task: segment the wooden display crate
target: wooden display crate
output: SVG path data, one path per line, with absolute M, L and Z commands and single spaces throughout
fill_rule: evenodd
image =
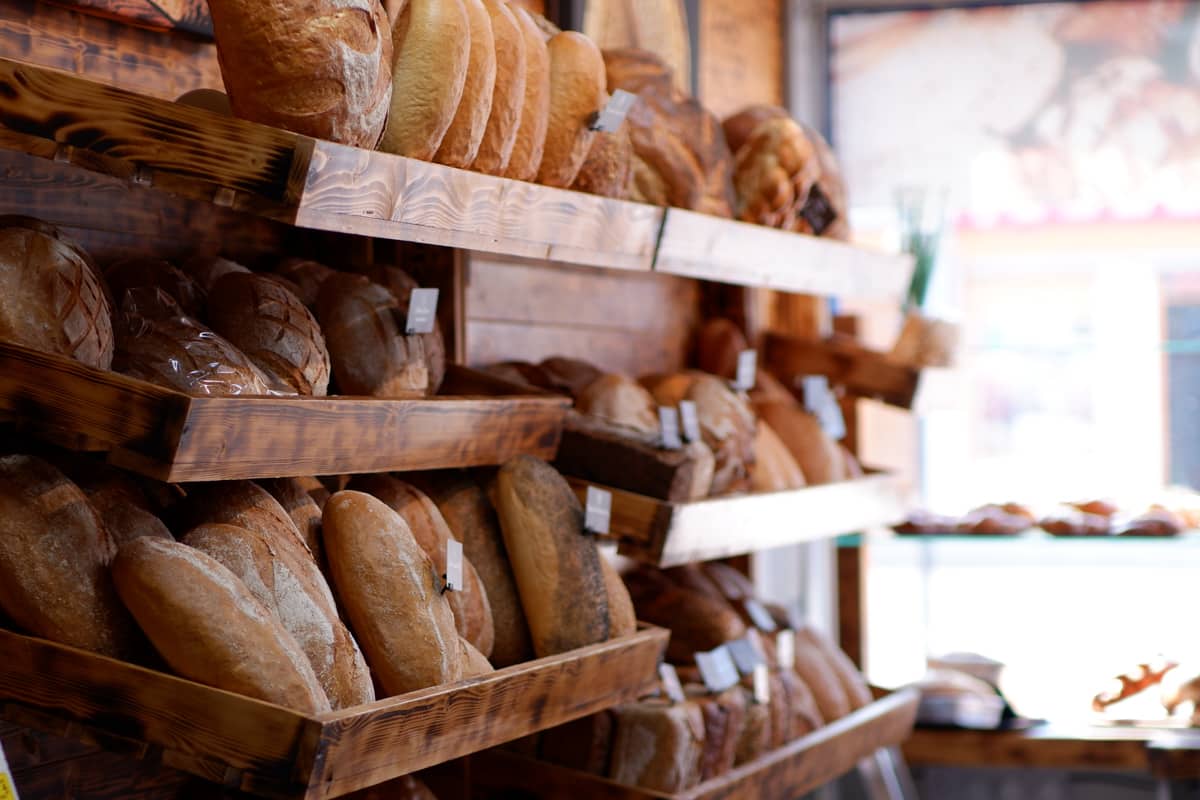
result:
M 610 532 L 618 541 L 621 554 L 662 567 L 733 556 L 786 545 L 838 536 L 901 521 L 909 511 L 907 483 L 891 473 L 875 472 L 858 479 L 788 491 L 730 496 L 682 503 L 668 502 L 613 488 Z M 581 501 L 585 501 L 588 481 L 572 480 Z
M 171 482 L 419 470 L 463 466 L 499 464 L 520 453 L 551 459 L 555 454 L 571 400 L 451 365 L 440 396 L 422 399 L 389 399 L 346 397 L 198 397 L 81 364 L 71 359 L 0 342 L 0 414 L 22 428 L 78 449 L 107 451 L 111 463 L 160 480 Z
M 899 296 L 908 282 L 912 259 L 872 252 L 838 242 L 697 214 L 547 187 L 331 143 L 124 91 L 17 61 L 0 59 L 0 147 L 62 162 L 152 188 L 306 228 L 454 247 L 490 253 L 599 267 L 660 272 L 738 284 L 814 293 Z
M 600 777 L 548 764 L 496 749 L 470 758 L 471 779 L 474 798 L 486 798 L 515 790 L 530 798 L 554 798 L 571 797 L 583 800 L 761 800 L 765 798 L 797 798 L 853 769 L 857 762 L 879 749 L 898 745 L 908 737 L 914 725 L 919 696 L 915 689 L 902 689 L 807 736 L 682 793 L 672 795 L 626 786 Z
M 646 626 L 634 635 L 499 670 L 486 676 L 380 700 L 371 704 L 325 714 L 309 715 L 58 644 L 0 630 L 0 718 L 60 737 L 88 742 L 205 778 L 229 788 L 270 797 L 317 799 L 332 798 L 512 740 L 635 699 L 652 685 L 669 633 Z
M 767 370 L 786 384 L 803 375 L 825 375 L 831 384 L 843 386 L 851 395 L 874 399 L 905 409 L 911 409 L 921 380 L 921 370 L 894 361 L 886 354 L 864 348 L 850 337 L 836 337 L 819 342 L 768 334 L 764 339 L 764 361 Z

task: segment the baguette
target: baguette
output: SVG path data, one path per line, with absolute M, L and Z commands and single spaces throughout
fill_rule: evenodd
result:
M 512 152 L 504 176 L 518 180 L 533 181 L 537 176 L 543 156 L 549 119 L 550 97 L 550 56 L 544 37 L 530 13 L 525 8 L 513 8 L 525 45 L 525 89 L 520 120 Z
M 593 116 L 604 105 L 606 78 L 604 60 L 597 46 L 582 33 L 565 31 L 553 37 L 548 44 L 550 60 L 550 87 L 549 120 L 544 153 L 537 177 L 537 183 L 562 188 L 570 187 L 575 180 L 591 147 L 595 134 L 589 127 Z

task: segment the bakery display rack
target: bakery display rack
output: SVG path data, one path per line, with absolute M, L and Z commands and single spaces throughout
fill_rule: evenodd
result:
M 0 59 L 0 147 L 71 165 L 177 195 L 311 229 L 430 244 L 585 266 L 664 273 L 739 285 L 818 294 L 898 297 L 908 284 L 912 260 L 824 239 L 682 211 L 611 199 L 490 176 L 310 138 L 119 89 L 12 60 Z
M 534 798 L 574 797 L 587 800 L 746 800 L 799 797 L 853 769 L 859 761 L 882 748 L 898 745 L 910 735 L 915 721 L 918 699 L 916 689 L 904 689 L 889 695 L 805 737 L 681 793 L 666 794 L 623 785 L 607 779 L 534 760 L 497 749 L 470 758 L 470 772 L 474 796 L 483 798 L 515 791 Z

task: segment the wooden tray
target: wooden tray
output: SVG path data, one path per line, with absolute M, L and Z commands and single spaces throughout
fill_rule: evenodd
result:
M 125 91 L 20 62 L 0 59 L 0 147 L 70 164 L 160 190 L 308 228 L 448 246 L 499 254 L 599 267 L 661 272 L 733 283 L 823 294 L 899 295 L 908 284 L 911 259 L 866 251 L 837 242 L 702 215 L 514 181 L 318 140 Z
M 798 377 L 806 375 L 826 375 L 832 384 L 844 386 L 852 395 L 874 399 L 905 409 L 911 409 L 921 380 L 921 371 L 889 359 L 886 354 L 864 348 L 852 339 L 839 337 L 821 341 L 810 341 L 768 334 L 764 344 L 764 362 L 768 371 L 789 386 Z
M 789 491 L 732 496 L 682 503 L 662 501 L 618 489 L 608 489 L 613 493 L 610 529 L 624 555 L 662 567 L 740 555 L 789 544 L 822 539 L 898 522 L 909 512 L 908 487 L 904 481 L 889 473 L 876 472 L 859 479 Z M 573 484 L 581 501 L 585 501 L 588 482 L 574 479 Z
M 78 449 L 107 451 L 111 463 L 169 482 L 433 469 L 446 467 L 499 464 L 522 452 L 550 460 L 555 455 L 570 400 L 451 365 L 441 396 L 410 400 L 342 397 L 198 397 L 87 366 L 67 358 L 0 342 L 0 414 L 23 428 Z
M 798 798 L 851 770 L 859 761 L 879 749 L 894 746 L 905 740 L 913 729 L 919 696 L 915 689 L 905 689 L 890 695 L 814 733 L 683 793 L 671 795 L 626 786 L 600 777 L 536 761 L 498 749 L 471 756 L 470 765 L 474 797 L 481 798 L 516 790 L 531 798 L 574 798 L 581 800 L 753 800 Z
M 196 775 L 230 788 L 271 797 L 328 799 L 484 749 L 635 699 L 652 685 L 669 633 L 648 627 L 631 636 L 503 669 L 487 676 L 389 698 L 356 708 L 317 715 L 308 715 L 76 649 L 0 630 L 0 718 L 63 738 L 82 740 Z

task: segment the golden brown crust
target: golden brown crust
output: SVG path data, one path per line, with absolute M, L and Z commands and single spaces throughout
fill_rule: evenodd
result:
M 782 441 L 766 422 L 759 420 L 755 443 L 755 463 L 751 470 L 751 486 L 754 491 L 761 492 L 783 491 L 800 488 L 807 486 L 807 481 L 801 468 Z
M 303 536 L 288 513 L 272 495 L 256 483 L 249 481 L 228 481 L 216 483 L 188 485 L 187 496 L 175 510 L 175 531 L 181 534 L 201 524 L 228 524 L 258 532 L 273 540 L 281 538 L 292 542 L 311 558 L 312 554 Z
M 468 168 L 475 160 L 485 133 L 492 108 L 497 65 L 495 43 L 490 13 L 481 0 L 463 0 L 469 23 L 469 58 L 464 90 L 451 124 L 432 160 L 446 165 L 461 168 Z
M 288 478 L 277 478 L 258 481 L 259 486 L 269 493 L 279 504 L 291 519 L 305 544 L 318 565 L 323 569 L 325 564 L 323 549 L 321 542 L 321 508 L 309 491 L 314 488 L 313 484 L 304 481 L 315 481 L 317 491 L 327 499 L 329 492 L 314 479 Z
M 550 69 L 549 52 L 545 40 L 532 16 L 525 8 L 514 10 L 525 44 L 526 70 L 526 82 L 521 117 L 513 149 L 504 176 L 519 180 L 532 181 L 536 178 L 543 156 L 547 129 L 549 122 L 550 82 Z
M 577 395 L 576 408 L 580 413 L 590 415 L 611 423 L 649 434 L 659 434 L 660 425 L 654 398 L 641 385 L 624 376 L 612 373 L 600 377 L 590 383 Z
M 467 679 L 489 674 L 495 670 L 488 658 L 467 639 L 460 635 L 459 644 L 463 669 L 462 679 Z
M 736 155 L 746 143 L 757 128 L 764 122 L 771 119 L 790 118 L 790 114 L 783 107 L 768 105 L 754 105 L 746 108 L 726 118 L 722 123 L 722 127 L 729 149 Z
M 816 417 L 803 410 L 796 403 L 780 402 L 765 402 L 757 405 L 756 410 L 760 417 L 775 433 L 799 465 L 807 483 L 813 485 L 835 482 L 841 480 L 846 473 L 841 449 L 824 431 Z
M 439 322 L 435 320 L 433 330 L 426 334 L 406 334 L 408 348 L 418 357 L 424 361 L 428 374 L 428 394 L 436 394 L 444 379 L 447 361 L 444 340 Z M 412 291 L 420 287 L 417 281 L 400 268 L 386 264 L 377 263 L 358 268 L 357 272 L 391 291 L 398 303 L 396 314 L 399 320 L 407 320 Z
M 550 88 L 549 121 L 543 158 L 537 174 L 537 183 L 562 188 L 570 187 L 579 173 L 595 135 L 589 128 L 593 115 L 603 107 L 605 93 L 605 74 L 603 57 L 594 43 L 580 32 L 565 31 L 552 38 L 548 45 L 550 60 Z
M 496 70 L 490 115 L 472 169 L 486 174 L 505 175 L 517 138 L 522 116 L 522 106 L 526 98 L 527 48 L 525 36 L 514 12 L 503 0 L 482 0 L 490 16 L 495 44 Z
M 637 629 L 636 613 L 629 592 L 614 565 L 601 553 L 600 562 L 610 614 L 610 638 L 633 635 Z
M 578 191 L 624 200 L 629 196 L 630 184 L 633 179 L 633 154 L 632 141 L 627 127 L 623 125 L 616 132 L 597 132 L 586 158 L 571 188 Z

